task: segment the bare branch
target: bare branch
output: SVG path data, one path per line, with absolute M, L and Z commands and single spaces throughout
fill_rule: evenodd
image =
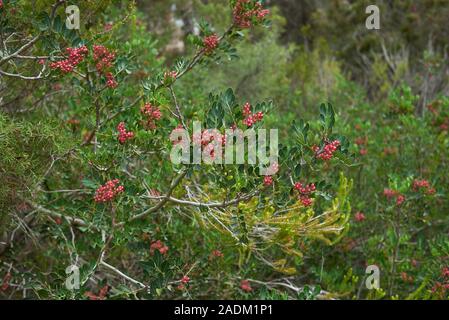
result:
M 0 60 L 0 66 L 7 62 L 8 61 L 16 57 L 29 48 L 36 43 L 39 39 L 41 35 L 42 34 L 38 34 L 38 35 L 21 47 L 16 51 L 10 55 L 9 55 L 5 57 Z
M 181 182 L 187 173 L 186 169 L 179 174 L 175 178 L 172 182 L 168 191 L 165 197 L 159 203 L 152 207 L 146 210 L 139 214 L 132 217 L 127 221 L 130 222 L 146 217 L 149 214 L 157 211 L 168 202 L 171 195 L 174 190 Z M 125 224 L 124 222 L 118 224 L 118 226 L 121 226 Z
M 100 262 L 101 266 L 102 265 L 113 271 L 120 276 L 125 279 L 143 288 L 150 290 L 150 287 L 137 280 L 134 279 L 125 274 L 118 269 L 102 260 Z
M 180 204 L 200 207 L 215 208 L 223 208 L 236 204 L 240 203 L 239 202 L 248 200 L 255 196 L 258 192 L 258 190 L 257 190 L 253 192 L 236 198 L 232 200 L 220 202 L 221 203 L 215 202 L 217 203 L 204 203 L 191 201 L 180 199 L 175 198 L 170 196 L 168 199 L 171 203 L 172 202 Z M 165 196 L 156 197 L 152 196 L 143 196 L 145 198 L 152 199 L 156 199 L 163 200 L 168 198 Z

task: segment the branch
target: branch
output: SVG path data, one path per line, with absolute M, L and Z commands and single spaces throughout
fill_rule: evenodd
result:
M 118 111 L 101 122 L 100 121 L 99 127 L 101 127 L 114 118 L 119 115 L 123 112 L 133 107 L 138 103 L 144 98 L 144 95 L 140 95 L 128 106 L 124 108 L 123 108 Z
M 118 269 L 102 260 L 101 259 L 100 264 L 108 268 L 116 273 L 127 280 L 143 288 L 150 290 L 150 287 L 128 276 L 122 272 Z
M 204 49 L 200 49 L 195 55 L 192 59 L 191 61 L 185 69 L 177 75 L 174 81 L 171 85 L 173 85 L 175 81 L 179 79 L 195 67 L 195 66 L 201 59 L 204 55 L 205 53 Z M 123 112 L 131 108 L 136 104 L 142 99 L 145 98 L 143 94 L 136 98 L 136 100 L 127 107 L 121 109 L 109 117 L 100 124 L 100 127 L 114 118 Z M 220 36 L 219 41 L 226 37 L 227 33 L 228 35 L 234 27 L 234 25 L 232 25 Z M 155 92 L 165 86 L 162 83 L 155 88 Z
M 131 222 L 145 217 L 149 214 L 157 211 L 168 202 L 171 195 L 174 190 L 180 183 L 184 177 L 187 173 L 187 169 L 186 169 L 180 173 L 172 182 L 170 187 L 167 193 L 163 199 L 157 204 L 155 206 L 148 209 L 139 214 L 134 216 L 130 218 L 127 222 Z M 124 222 L 117 224 L 117 226 L 122 226 L 126 223 Z
M 30 206 L 36 210 L 47 214 L 55 218 L 64 218 L 73 225 L 78 226 L 89 228 L 96 231 L 100 231 L 96 226 L 88 224 L 88 223 L 81 219 L 72 217 L 70 216 L 63 215 L 51 210 L 45 208 L 28 200 L 25 200 Z
M 215 208 L 223 208 L 236 204 L 240 203 L 239 202 L 248 200 L 255 196 L 259 191 L 257 190 L 249 194 L 238 197 L 232 200 L 226 201 L 224 201 L 220 203 L 216 202 L 217 203 L 204 203 L 191 201 L 180 199 L 175 198 L 170 196 L 168 199 L 171 203 L 172 202 L 180 204 L 188 205 L 200 207 Z M 165 196 L 156 197 L 150 196 L 144 196 L 144 198 L 153 199 L 157 199 L 162 200 L 167 199 L 167 197 Z
M 298 287 L 293 284 L 286 278 L 285 279 L 280 279 L 280 281 L 273 281 L 265 282 L 253 279 L 247 279 L 248 281 L 266 286 L 270 288 L 272 288 L 276 286 L 280 286 L 285 287 L 293 291 L 298 294 L 304 291 L 304 287 Z M 319 300 L 335 300 L 335 299 L 331 297 L 331 293 L 327 291 L 323 290 L 320 290 L 320 293 L 315 297 Z M 282 280 L 286 281 L 282 283 Z
M 45 65 L 44 67 L 37 76 L 24 76 L 21 74 L 15 74 L 0 70 L 0 75 L 6 76 L 19 78 L 23 80 L 38 80 L 46 78 L 49 75 L 43 75 L 43 74 L 45 70 Z
M 168 88 L 172 96 L 173 100 L 174 101 L 177 114 L 178 115 L 176 115 L 181 122 L 185 130 L 189 130 L 188 129 L 186 125 L 178 103 L 176 95 L 172 86 L 171 84 Z
M 27 43 L 20 48 L 15 52 L 5 57 L 0 60 L 0 66 L 7 62 L 8 61 L 16 57 L 21 53 L 29 48 L 35 43 L 38 41 L 41 35 L 41 33 L 40 33 Z

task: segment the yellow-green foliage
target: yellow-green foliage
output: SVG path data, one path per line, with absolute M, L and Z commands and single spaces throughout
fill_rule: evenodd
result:
M 55 124 L 51 121 L 31 123 L 31 122 L 14 121 L 0 114 L 0 182 L 1 186 L 0 191 L 0 226 L 4 225 L 4 220 L 11 206 L 20 203 L 20 198 L 24 192 L 28 193 L 33 190 L 34 184 L 42 178 L 52 161 L 52 156 L 55 157 L 63 152 L 67 146 L 66 142 L 61 134 L 55 128 Z
M 195 214 L 196 218 L 204 228 L 217 230 L 227 236 L 230 241 L 240 248 L 241 255 L 249 256 L 254 255 L 280 272 L 291 274 L 295 272 L 294 268 L 288 266 L 286 259 L 303 256 L 299 247 L 300 242 L 308 239 L 312 240 L 316 239 L 322 241 L 326 244 L 331 245 L 339 240 L 348 224 L 351 209 L 348 197 L 353 183 L 341 174 L 338 191 L 330 206 L 318 215 L 313 209 L 304 207 L 299 201 L 290 207 L 276 209 L 267 197 L 261 210 L 258 197 L 248 202 L 241 202 L 237 207 L 220 210 L 210 210 Z M 272 257 L 267 255 L 270 249 L 279 248 L 285 255 L 276 261 L 271 261 Z

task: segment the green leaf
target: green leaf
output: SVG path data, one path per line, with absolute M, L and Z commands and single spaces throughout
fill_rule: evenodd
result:
M 88 179 L 83 179 L 82 182 L 82 184 L 86 187 L 90 189 L 97 189 L 99 185 L 93 181 Z
M 299 178 L 301 173 L 302 168 L 301 164 L 297 164 L 294 171 L 295 175 L 295 178 Z
M 52 28 L 55 32 L 60 33 L 62 33 L 63 29 L 62 31 L 63 24 L 62 19 L 61 20 L 60 16 L 56 16 L 56 18 L 54 19 Z
M 236 103 L 236 99 L 233 90 L 230 88 L 228 88 L 223 95 L 222 100 L 224 104 L 229 110 L 231 113 L 233 107 Z
M 38 22 L 37 20 L 36 24 L 40 31 L 45 31 L 49 29 L 51 25 L 51 21 L 50 18 L 47 13 L 43 13 L 38 17 Z
M 335 123 L 335 113 L 333 108 L 331 104 L 329 103 L 322 103 L 320 106 L 320 120 L 323 130 L 325 130 L 327 134 L 330 134 Z

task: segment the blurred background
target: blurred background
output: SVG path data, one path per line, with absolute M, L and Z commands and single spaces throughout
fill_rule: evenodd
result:
M 329 1 L 289 0 L 270 0 L 265 2 L 272 10 L 272 32 L 251 34 L 250 38 L 254 43 L 246 42 L 239 48 L 240 55 L 253 57 L 232 65 L 230 69 L 222 68 L 214 76 L 217 87 L 232 78 L 228 85 L 237 88 L 240 93 L 249 97 L 262 90 L 266 96 L 282 101 L 281 105 L 291 105 L 296 110 L 302 110 L 314 105 L 324 97 L 344 98 L 338 91 L 348 86 L 363 89 L 370 100 L 378 101 L 386 97 L 392 88 L 400 84 L 407 84 L 420 97 L 417 107 L 419 111 L 439 93 L 448 93 L 448 45 L 449 29 L 446 24 L 449 13 L 449 4 L 446 0 L 395 1 L 333 0 Z M 188 34 L 198 32 L 199 19 L 205 19 L 217 28 L 224 28 L 229 21 L 227 0 L 181 1 L 138 1 L 139 7 L 146 17 L 149 30 L 163 37 L 164 56 L 175 57 L 185 54 L 188 47 L 186 40 Z M 366 15 L 365 10 L 369 4 L 376 4 L 380 10 L 381 30 L 367 30 L 365 26 Z

